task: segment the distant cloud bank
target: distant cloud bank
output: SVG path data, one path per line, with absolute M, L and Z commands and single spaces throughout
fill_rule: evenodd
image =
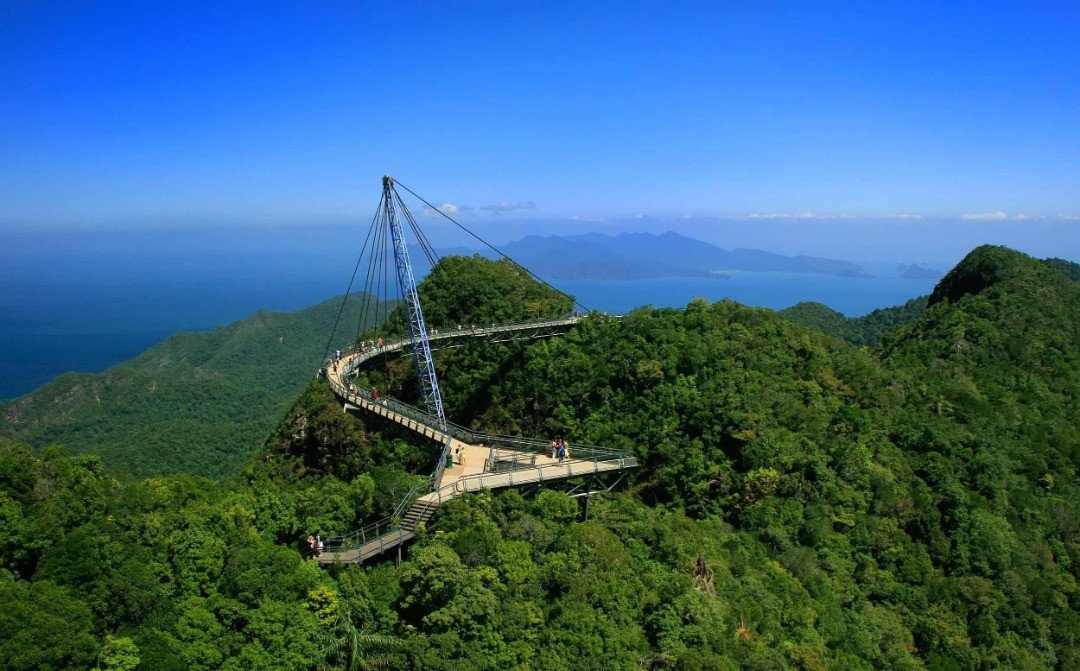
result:
M 923 220 L 923 215 L 914 213 L 876 214 L 866 215 L 819 213 L 810 212 L 794 213 L 770 212 L 772 213 L 749 213 L 746 218 L 753 219 L 772 220 L 776 219 L 787 220 L 843 220 L 866 219 L 888 219 L 911 220 Z
M 1003 211 L 998 211 L 978 213 L 970 213 L 961 215 L 961 219 L 968 221 L 984 221 L 988 222 L 1005 221 L 1026 221 L 1032 219 L 1045 219 L 1045 217 L 1033 217 L 1023 213 L 1009 214 Z M 1071 220 L 1076 218 L 1063 215 L 1059 215 L 1058 219 Z
M 517 202 L 501 201 L 496 204 L 485 205 L 475 208 L 469 205 L 450 203 L 445 203 L 437 207 L 438 213 L 434 208 L 425 208 L 424 213 L 428 216 L 436 216 L 440 212 L 449 216 L 460 215 L 470 216 L 476 213 L 477 209 L 488 213 L 493 216 L 498 216 L 505 212 L 517 210 L 538 210 L 537 204 L 533 201 L 527 200 Z
M 481 206 L 480 209 L 491 213 L 494 215 L 498 215 L 504 212 L 521 209 L 524 210 L 536 210 L 537 206 L 535 202 L 531 201 L 521 201 L 516 203 L 512 203 L 507 201 L 500 201 L 498 204 Z

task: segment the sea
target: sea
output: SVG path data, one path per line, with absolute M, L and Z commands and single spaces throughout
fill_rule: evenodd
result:
M 313 253 L 311 249 L 276 250 L 253 254 L 187 249 L 182 254 L 132 245 L 121 255 L 82 251 L 78 245 L 57 245 L 47 253 L 0 255 L 0 399 L 18 398 L 67 371 L 99 372 L 132 357 L 177 332 L 204 330 L 244 318 L 260 308 L 278 311 L 298 310 L 344 292 L 352 268 L 347 259 Z M 621 281 L 552 281 L 555 286 L 576 296 L 586 308 L 621 314 L 640 306 L 681 307 L 698 297 L 716 301 L 728 298 L 752 306 L 779 309 L 804 301 L 818 301 L 852 317 L 929 293 L 935 281 L 897 278 L 895 267 L 886 267 L 868 278 L 774 272 L 770 273 L 735 272 L 708 277 Z

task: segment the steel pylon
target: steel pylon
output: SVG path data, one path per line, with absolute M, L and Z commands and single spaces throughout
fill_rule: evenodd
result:
M 383 176 L 383 193 L 384 213 L 391 232 L 396 269 L 412 346 L 412 352 L 418 380 L 421 400 L 430 412 L 436 415 L 441 423 L 445 424 L 446 419 L 431 349 L 407 245 L 396 213 L 395 202 L 400 202 L 395 190 L 393 179 L 389 176 Z

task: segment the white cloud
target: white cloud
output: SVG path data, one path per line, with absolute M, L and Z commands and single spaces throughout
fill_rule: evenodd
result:
M 853 219 L 857 216 L 848 214 L 821 214 L 812 212 L 794 213 L 786 213 L 775 212 L 771 213 L 751 213 L 747 216 L 751 219 L 805 219 L 809 220 L 828 219 Z
M 973 213 L 962 214 L 960 219 L 970 221 L 1004 221 L 1009 219 L 1009 215 L 1001 210 L 993 212 Z
M 447 202 L 436 207 L 438 211 L 450 216 L 461 215 L 472 215 L 474 211 L 473 206 L 455 204 Z M 428 216 L 438 216 L 438 214 L 433 208 L 425 208 L 424 213 Z
M 514 203 L 506 201 L 502 201 L 493 205 L 485 205 L 480 207 L 481 210 L 486 211 L 496 216 L 504 212 L 520 209 L 527 210 L 536 210 L 537 206 L 535 202 L 531 201 L 521 201 Z
M 923 215 L 915 213 L 902 213 L 900 214 L 887 214 L 875 215 L 869 218 L 906 220 L 923 220 Z

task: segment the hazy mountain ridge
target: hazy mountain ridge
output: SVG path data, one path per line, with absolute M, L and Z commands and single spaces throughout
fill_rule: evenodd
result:
M 726 250 L 706 242 L 674 233 L 623 233 L 612 235 L 596 232 L 572 236 L 547 236 L 531 235 L 501 246 L 501 251 L 541 276 L 561 280 L 628 280 L 708 276 L 727 271 L 815 273 L 857 277 L 866 275 L 862 268 L 852 262 L 811 256 L 788 256 L 760 250 L 742 248 Z M 491 258 L 497 256 L 489 250 L 480 250 L 481 255 Z M 460 253 L 460 248 L 456 248 L 450 253 Z
M 945 273 L 935 268 L 931 268 L 916 264 L 902 264 L 897 268 L 901 278 L 910 279 L 940 279 Z

